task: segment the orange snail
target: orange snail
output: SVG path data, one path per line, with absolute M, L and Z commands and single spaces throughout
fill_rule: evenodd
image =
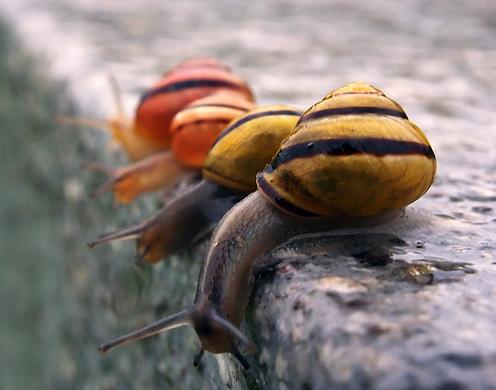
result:
M 195 361 L 196 365 L 205 350 L 214 353 L 232 353 L 246 369 L 249 365 L 238 348 L 237 341 L 252 351 L 254 346 L 239 329 L 251 293 L 255 272 L 264 266 L 265 254 L 280 244 L 299 234 L 338 229 L 343 227 L 352 228 L 381 224 L 398 216 L 403 208 L 423 195 L 432 184 L 436 170 L 436 159 L 427 139 L 419 128 L 409 120 L 402 108 L 376 88 L 364 83 L 353 83 L 332 92 L 304 113 L 294 131 L 285 141 L 270 165 L 257 175 L 258 190 L 233 207 L 220 222 L 215 231 L 205 260 L 202 265 L 193 306 L 185 310 L 101 346 L 100 351 L 105 352 L 117 346 L 184 325 L 193 326 L 203 346 Z
M 151 218 L 135 226 L 102 235 L 93 242 L 87 244 L 91 247 L 104 242 L 137 238 L 137 260 L 155 263 L 191 244 L 210 230 L 231 207 L 249 193 L 256 189 L 255 176 L 267 164 L 278 149 L 283 139 L 290 134 L 302 112 L 289 106 L 273 105 L 256 108 L 233 120 L 222 132 L 206 158 L 203 167 L 203 180 L 172 200 Z M 190 110 L 186 109 L 177 115 L 183 114 L 188 117 Z M 202 104 L 198 101 L 192 104 Z
M 116 200 L 126 204 L 142 192 L 153 191 L 165 186 L 173 185 L 184 175 L 191 173 L 191 168 L 196 169 L 201 167 L 202 161 L 219 131 L 219 124 L 213 125 L 214 129 L 211 133 L 207 132 L 203 123 L 201 134 L 207 136 L 205 140 L 199 136 L 194 139 L 196 144 L 192 143 L 191 132 L 177 131 L 182 125 L 176 121 L 175 131 L 171 128 L 176 114 L 195 101 L 221 91 L 230 94 L 232 106 L 236 106 L 245 110 L 253 107 L 253 95 L 247 84 L 238 76 L 230 72 L 229 68 L 212 58 L 196 58 L 184 62 L 166 73 L 162 79 L 143 95 L 137 108 L 134 124 L 130 126 L 130 121 L 124 117 L 118 91 L 114 84 L 114 88 L 118 110 L 118 116 L 105 122 L 85 119 L 60 118 L 66 122 L 102 126 L 107 127 L 116 141 L 121 144 L 131 158 L 140 162 L 116 169 L 99 164 L 87 164 L 88 168 L 101 171 L 111 178 L 93 193 L 97 195 L 108 189 L 116 190 Z M 232 117 L 225 115 L 225 120 L 234 118 L 236 113 L 231 110 Z M 156 153 L 172 148 L 173 155 L 169 152 Z M 184 142 L 181 138 L 189 134 L 189 139 Z M 230 100 L 227 96 L 221 98 L 224 102 Z M 212 102 L 203 104 L 216 104 Z M 143 184 L 143 189 L 138 187 Z
M 102 171 L 111 177 L 92 193 L 98 195 L 112 188 L 115 200 L 125 205 L 144 193 L 170 187 L 188 176 L 196 174 L 201 167 L 206 156 L 215 139 L 231 120 L 235 119 L 254 107 L 254 103 L 235 92 L 229 91 L 220 91 L 200 99 L 195 100 L 174 116 L 170 129 L 172 136 L 172 150 L 156 154 L 134 163 L 120 168 L 112 169 L 96 164 L 90 167 Z
M 164 77 L 142 96 L 141 100 L 136 110 L 135 127 L 142 137 L 164 148 L 170 147 L 172 135 L 169 129 L 175 114 L 191 102 L 221 90 L 226 90 L 238 93 L 249 101 L 253 101 L 253 95 L 247 84 L 238 76 L 232 73 L 223 65 L 214 61 L 200 60 L 190 60 L 168 72 Z

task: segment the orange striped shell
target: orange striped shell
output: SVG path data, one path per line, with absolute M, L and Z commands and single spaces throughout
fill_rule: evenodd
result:
M 253 95 L 246 82 L 212 60 L 198 59 L 187 61 L 183 66 L 179 66 L 167 73 L 164 77 L 142 96 L 141 100 L 136 110 L 135 121 L 135 131 L 144 138 L 163 148 L 169 148 L 172 136 L 169 130 L 174 115 L 191 102 L 221 90 L 233 91 L 243 95 L 248 101 L 253 101 Z
M 254 103 L 239 93 L 232 91 L 221 91 L 195 101 L 175 115 L 170 127 L 170 131 L 172 138 L 172 150 L 177 161 L 188 167 L 198 168 L 202 167 L 204 161 L 212 145 L 217 137 L 230 121 L 242 115 L 254 107 Z

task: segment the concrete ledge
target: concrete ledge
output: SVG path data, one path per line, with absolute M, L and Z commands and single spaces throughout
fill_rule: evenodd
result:
M 192 302 L 200 263 L 207 249 L 205 243 L 154 268 L 133 266 L 133 244 L 123 243 L 89 251 L 84 244 L 101 232 L 143 219 L 157 207 L 157 201 L 151 197 L 131 207 L 114 207 L 109 197 L 93 200 L 86 195 L 100 180 L 79 168 L 82 161 L 122 162 L 122 158 L 110 152 L 100 133 L 57 127 L 52 120 L 56 114 L 74 111 L 59 86 L 28 64 L 32 61 L 10 46 L 5 49 L 10 61 L 5 69 L 8 97 L 3 97 L 3 164 L 9 183 L 2 192 L 3 296 L 10 297 L 3 305 L 7 320 L 2 331 L 2 364 L 7 361 L 10 375 L 1 377 L 6 387 L 37 383 L 44 387 L 148 388 L 165 387 L 202 388 L 294 388 L 300 389 L 355 388 L 400 389 L 423 388 L 493 388 L 496 384 L 496 320 L 494 304 L 496 274 L 491 223 L 496 200 L 473 189 L 458 198 L 466 201 L 468 209 L 462 219 L 446 201 L 450 183 L 441 176 L 434 190 L 397 224 L 358 235 L 352 234 L 297 240 L 271 254 L 281 263 L 259 277 L 250 303 L 245 328 L 260 349 L 250 360 L 253 369 L 245 372 L 229 357 L 206 356 L 199 370 L 191 366 L 199 344 L 192 329 L 183 329 L 118 350 L 103 359 L 96 350 L 98 343 L 179 310 Z
M 346 389 L 475 388 L 491 388 L 496 382 L 496 343 L 493 337 L 496 326 L 489 296 L 495 290 L 485 271 L 494 272 L 486 261 L 469 264 L 459 261 L 446 261 L 437 254 L 455 252 L 471 238 L 468 232 L 452 235 L 450 243 L 443 243 L 446 234 L 450 235 L 461 227 L 457 222 L 446 223 L 443 218 L 427 215 L 413 207 L 400 220 L 367 233 L 334 235 L 296 240 L 273 253 L 283 261 L 273 272 L 265 274 L 258 282 L 252 298 L 247 325 L 259 348 L 258 355 L 252 360 L 253 372 L 245 374 L 245 387 L 313 389 L 340 388 Z M 234 386 L 241 372 L 236 369 L 227 376 Z

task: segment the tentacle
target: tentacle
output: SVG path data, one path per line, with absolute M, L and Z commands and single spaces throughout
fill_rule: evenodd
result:
M 99 236 L 93 241 L 87 243 L 88 247 L 92 248 L 103 243 L 122 240 L 129 240 L 133 239 L 138 238 L 143 231 L 146 227 L 146 224 L 141 224 L 127 228 L 121 229 L 117 231 L 103 234 Z
M 92 196 L 98 196 L 110 190 L 113 192 L 116 202 L 126 204 L 131 202 L 137 197 L 145 193 L 152 192 L 168 187 L 172 187 L 184 178 L 193 175 L 196 171 L 179 165 L 173 157 L 171 152 L 168 151 L 153 155 L 144 159 L 126 166 L 113 169 L 104 165 L 96 164 L 90 164 L 86 166 L 88 169 L 97 170 L 109 176 L 109 179 L 92 192 Z
M 131 124 L 123 113 L 109 119 L 94 118 L 74 116 L 65 116 L 61 115 L 56 117 L 56 122 L 60 124 L 79 127 L 86 127 L 93 128 L 105 131 L 109 133 L 114 141 L 122 145 L 127 151 L 127 146 L 131 141 L 127 139 L 131 136 L 125 133 L 131 133 Z
M 107 343 L 103 344 L 99 347 L 100 352 L 105 353 L 116 347 L 126 344 L 133 341 L 137 341 L 157 334 L 175 328 L 188 325 L 192 325 L 192 308 L 189 308 L 160 320 L 152 324 L 138 330 L 117 338 Z
M 56 116 L 56 123 L 72 126 L 94 128 L 108 132 L 111 136 L 113 141 L 123 148 L 132 160 L 139 160 L 162 151 L 163 148 L 143 138 L 136 130 L 130 120 L 126 117 L 124 113 L 120 113 L 114 117 L 107 120 L 98 118 L 77 117 L 65 116 Z
M 154 263 L 184 248 L 206 233 L 229 209 L 242 198 L 245 194 L 226 189 L 208 181 L 202 181 L 170 202 L 151 218 L 139 224 L 102 235 L 88 244 L 91 248 L 102 243 L 119 240 L 137 239 L 137 253 L 136 258 L 137 262 L 145 261 Z
M 135 134 L 130 121 L 126 117 L 124 113 L 119 112 L 119 114 L 109 119 L 92 118 L 73 116 L 56 116 L 56 122 L 60 124 L 79 127 L 86 127 L 98 129 L 106 132 L 110 134 L 113 141 L 122 147 L 132 159 L 136 160 L 153 153 L 156 153 L 157 149 L 150 145 Z M 120 112 L 121 108 L 118 109 Z
M 116 111 L 118 113 L 119 117 L 123 117 L 125 116 L 124 107 L 122 99 L 122 94 L 116 78 L 115 77 L 115 76 L 109 74 L 107 77 L 112 93 Z
M 234 345 L 233 344 L 231 354 L 238 360 L 245 370 L 248 370 L 250 367 L 246 359 L 241 353 L 238 348 Z
M 196 356 L 193 362 L 193 365 L 196 367 L 198 367 L 203 356 L 205 351 L 203 347 L 202 347 Z
M 83 162 L 81 165 L 82 168 L 88 170 L 102 173 L 106 175 L 111 176 L 115 173 L 115 168 L 103 163 L 91 162 Z
M 96 118 L 79 117 L 65 116 L 57 116 L 55 120 L 57 123 L 65 125 L 81 127 L 87 127 L 104 130 L 108 129 L 109 123 L 107 120 Z
M 233 340 L 239 341 L 250 353 L 255 353 L 256 349 L 255 345 L 233 324 L 228 320 L 217 312 L 213 310 L 209 317 L 213 323 L 217 326 L 222 329 L 231 336 Z M 234 350 L 236 350 L 235 346 L 233 345 Z

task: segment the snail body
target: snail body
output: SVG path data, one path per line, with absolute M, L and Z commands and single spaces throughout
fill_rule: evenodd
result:
M 293 132 L 284 142 L 271 163 L 257 175 L 258 190 L 233 207 L 218 224 L 201 270 L 193 306 L 178 314 L 166 318 L 150 326 L 117 339 L 100 347 L 103 352 L 116 346 L 179 326 L 192 325 L 199 337 L 204 350 L 214 353 L 232 353 L 246 367 L 247 363 L 235 344 L 239 342 L 249 349 L 254 347 L 238 329 L 246 308 L 257 269 L 264 266 L 264 255 L 280 244 L 297 235 L 343 228 L 359 228 L 383 223 L 398 215 L 403 208 L 426 192 L 433 180 L 436 169 L 435 157 L 426 137 L 417 126 L 410 122 L 401 107 L 377 89 L 365 83 L 354 83 L 334 91 L 304 113 Z
M 256 190 L 256 175 L 271 159 L 278 149 L 281 143 L 293 130 L 302 112 L 289 106 L 276 105 L 257 108 L 249 111 L 231 122 L 220 134 L 205 160 L 203 167 L 203 180 L 189 190 L 172 200 L 155 215 L 146 221 L 135 226 L 102 235 L 88 245 L 92 246 L 105 242 L 127 239 L 137 239 L 137 258 L 151 263 L 155 263 L 185 247 L 208 230 L 236 203 L 249 193 Z

